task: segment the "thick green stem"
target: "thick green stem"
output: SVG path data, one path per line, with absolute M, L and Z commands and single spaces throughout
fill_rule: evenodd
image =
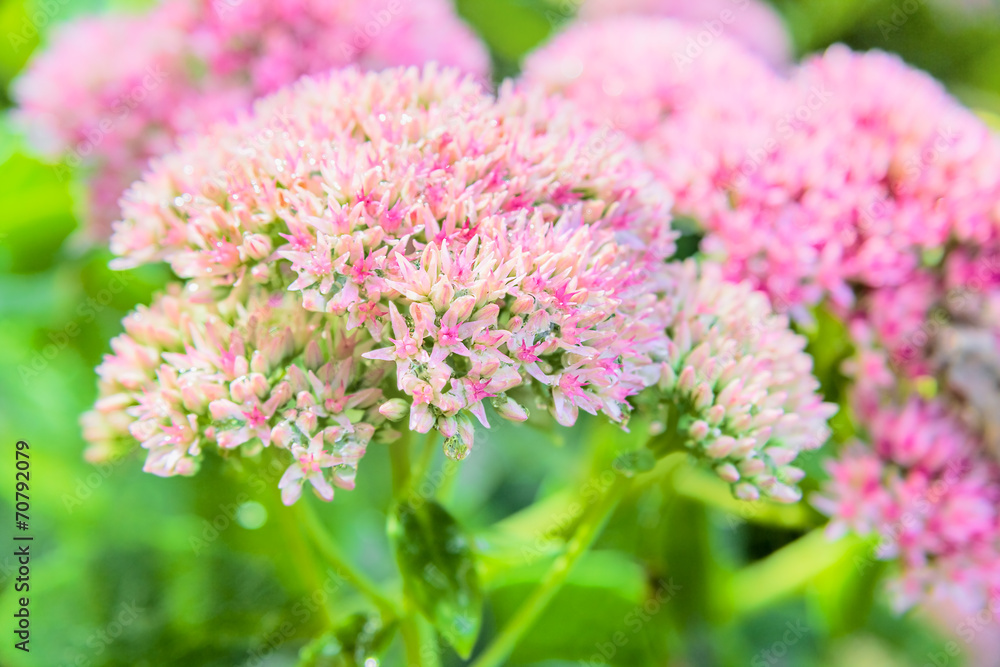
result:
M 302 573 L 307 585 L 316 590 L 324 589 L 324 585 L 315 556 L 304 539 L 300 528 L 292 525 L 290 521 L 281 521 L 282 530 L 286 536 L 289 551 L 300 572 Z M 325 600 L 321 607 L 328 625 L 333 625 L 333 616 L 329 604 Z
M 410 431 L 403 431 L 402 436 L 390 444 L 390 458 L 392 477 L 393 498 L 397 500 L 405 496 L 410 485 L 411 469 L 409 445 Z
M 588 511 L 578 525 L 563 554 L 559 556 L 547 572 L 539 585 L 517 611 L 495 639 L 470 667 L 497 667 L 503 664 L 525 634 L 537 620 L 568 578 L 576 564 L 592 545 L 627 488 L 630 480 L 622 476 L 617 476 L 614 480 Z
M 318 516 L 310 505 L 307 499 L 302 499 L 296 506 L 302 526 L 317 549 L 345 580 L 370 600 L 386 618 L 398 617 L 399 613 L 396 604 L 384 595 L 374 583 L 343 556 Z
M 437 436 L 438 432 L 435 428 L 425 435 L 423 449 L 419 458 L 412 476 L 411 483 L 411 488 L 418 488 L 421 483 L 426 477 L 432 465 L 437 448 Z
M 406 658 L 406 664 L 410 667 L 423 667 L 423 661 L 421 649 L 421 642 L 418 621 L 415 613 L 411 608 L 407 610 L 400 622 L 400 629 L 403 641 Z
M 680 432 L 680 421 L 683 413 L 680 407 L 676 404 L 668 406 L 667 420 L 662 433 L 652 438 L 647 442 L 647 446 L 659 459 L 672 453 L 686 450 L 687 441 L 686 436 Z

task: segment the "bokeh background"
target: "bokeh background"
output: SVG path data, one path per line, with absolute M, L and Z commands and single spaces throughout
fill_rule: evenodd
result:
M 0 436 L 4 460 L 0 467 L 0 666 L 295 666 L 300 647 L 334 623 L 343 637 L 356 636 L 361 602 L 313 553 L 276 497 L 277 472 L 209 465 L 197 479 L 160 479 L 141 473 L 137 457 L 99 469 L 84 463 L 77 418 L 95 397 L 94 370 L 125 314 L 164 283 L 167 271 L 153 267 L 119 274 L 107 270 L 108 252 L 88 246 L 76 233 L 79 191 L 53 167 L 30 157 L 4 115 L 0 115 Z M 510 661 L 517 665 L 867 666 L 999 664 L 991 630 L 961 637 L 962 618 L 942 609 L 899 616 L 888 607 L 870 545 L 826 542 L 817 531 L 823 519 L 806 505 L 782 511 L 763 505 L 738 506 L 709 478 L 687 471 L 628 498 L 597 547 Z M 489 634 L 526 594 L 543 563 L 518 565 L 518 554 L 503 556 L 503 534 L 536 535 L 541 549 L 566 526 L 561 493 L 581 479 L 585 441 L 606 433 L 592 421 L 559 436 L 500 427 L 489 434 L 454 478 L 441 473 L 432 490 L 473 535 L 484 557 L 487 598 L 485 634 Z M 1000 113 L 1000 7 L 987 0 L 775 0 L 801 56 L 841 40 L 854 48 L 891 50 L 942 80 L 955 95 L 988 117 Z M 359 489 L 317 509 L 346 554 L 378 580 L 391 580 L 395 569 L 384 525 L 389 498 L 386 452 L 373 448 L 362 466 Z M 573 17 L 575 0 L 459 0 L 459 11 L 489 43 L 498 78 L 516 74 L 520 57 Z M 74 15 L 143 3 L 100 0 L 2 0 L 0 7 L 0 106 L 9 107 L 8 87 L 54 24 Z M 15 565 L 8 533 L 13 525 L 13 445 L 18 438 L 30 441 L 32 461 L 32 650 L 28 656 L 12 649 Z M 838 362 L 846 352 L 844 336 L 824 322 L 809 334 L 825 388 L 835 394 Z M 510 561 L 503 577 L 491 574 L 491 558 Z M 646 568 L 614 549 L 617 544 L 643 556 Z M 403 665 L 398 647 L 391 647 L 382 664 Z M 463 663 L 443 645 L 440 658 L 446 667 Z M 812 473 L 823 474 L 816 454 L 806 460 Z M 541 509 L 524 510 L 541 497 Z M 851 436 L 840 428 L 836 441 Z

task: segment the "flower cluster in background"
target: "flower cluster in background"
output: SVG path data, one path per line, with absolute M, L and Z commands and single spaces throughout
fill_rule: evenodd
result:
M 996 246 L 1000 220 L 1000 143 L 985 123 L 947 94 L 938 81 L 882 52 L 857 53 L 838 45 L 790 69 L 777 67 L 722 34 L 711 44 L 698 46 L 699 26 L 645 16 L 574 24 L 527 59 L 524 78 L 572 101 L 592 123 L 636 140 L 658 178 L 675 197 L 675 214 L 691 219 L 705 235 L 701 250 L 720 261 L 729 279 L 750 281 L 770 294 L 779 309 L 808 324 L 812 308 L 821 305 L 844 321 L 857 351 L 843 369 L 855 382 L 848 400 L 870 446 L 856 445 L 832 465 L 833 479 L 819 504 L 842 527 L 887 535 L 881 556 L 900 563 L 899 598 L 905 606 L 933 594 L 981 607 L 997 594 L 996 569 L 1000 552 L 994 506 L 1000 487 L 996 473 L 1000 371 Z M 890 530 L 931 485 L 936 489 L 922 504 L 921 517 L 900 533 Z M 929 391 L 936 396 L 928 407 L 914 402 Z
M 771 6 L 759 0 L 703 0 L 699 2 L 686 2 L 682 0 L 585 0 L 580 7 L 580 20 L 596 22 L 623 15 L 658 16 L 667 17 L 689 24 L 694 27 L 684 46 L 698 54 L 705 49 L 704 41 L 713 42 L 720 36 L 725 36 L 726 40 L 738 41 L 775 67 L 787 65 L 791 59 L 791 40 L 782 19 Z
M 867 422 L 871 438 L 871 446 L 853 445 L 839 459 L 828 464 L 832 478 L 823 495 L 816 499 L 816 504 L 833 518 L 829 530 L 834 536 L 850 531 L 878 537 L 877 557 L 896 561 L 899 577 L 892 583 L 896 602 L 902 609 L 926 601 L 946 601 L 959 604 L 963 610 L 976 611 L 992 605 L 1000 592 L 1000 563 L 996 557 L 1000 544 L 1000 467 L 973 435 L 952 417 L 942 404 L 913 399 L 901 407 L 884 407 L 871 413 Z
M 76 20 L 55 31 L 50 48 L 40 53 L 13 89 L 20 106 L 17 116 L 38 151 L 52 158 L 63 158 L 66 170 L 84 168 L 89 186 L 88 222 L 91 235 L 106 239 L 112 222 L 119 218 L 118 199 L 143 172 L 149 159 L 170 150 L 178 137 L 197 132 L 248 109 L 253 100 L 309 74 L 352 65 L 377 70 L 386 67 L 416 65 L 431 61 L 459 68 L 484 80 L 489 74 L 489 59 L 485 48 L 471 30 L 462 23 L 447 0 L 365 1 L 287 0 L 263 2 L 239 2 L 235 0 L 165 0 L 143 14 L 116 14 Z

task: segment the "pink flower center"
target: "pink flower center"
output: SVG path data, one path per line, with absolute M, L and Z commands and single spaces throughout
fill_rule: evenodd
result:
M 460 339 L 457 326 L 451 327 L 442 327 L 439 332 L 438 337 L 438 341 L 445 346 L 451 346 L 460 342 Z
M 415 341 L 412 337 L 408 336 L 400 339 L 390 339 L 393 343 L 395 347 L 395 352 L 398 357 L 405 358 L 413 356 L 419 351 Z
M 523 342 L 516 352 L 516 355 L 519 360 L 526 363 L 536 362 L 540 360 L 534 353 L 539 344 L 529 346 Z
M 425 384 L 415 388 L 413 394 L 415 403 L 422 404 L 430 403 L 433 398 L 433 390 L 429 385 Z
M 325 406 L 328 411 L 334 413 L 342 413 L 346 407 L 347 399 L 346 397 L 329 398 L 325 402 Z
M 582 389 L 583 384 L 576 375 L 563 375 L 560 379 L 559 384 L 560 388 L 566 396 L 571 398 L 578 397 L 582 397 L 585 395 Z
M 495 394 L 488 392 L 487 388 L 490 383 L 489 379 L 484 380 L 472 380 L 468 381 L 467 386 L 469 393 L 470 400 L 474 402 L 490 397 L 494 397 Z
M 251 411 L 247 411 L 241 412 L 251 427 L 257 428 L 267 423 L 267 418 L 256 405 Z
M 303 471 L 307 473 L 313 473 L 321 470 L 319 459 L 312 454 L 305 454 L 299 457 L 299 463 Z

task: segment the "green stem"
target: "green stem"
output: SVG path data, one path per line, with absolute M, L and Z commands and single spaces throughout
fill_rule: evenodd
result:
M 412 486 L 416 487 L 425 479 L 432 465 L 437 448 L 437 437 L 438 431 L 433 429 L 424 437 L 424 446 L 412 477 Z
M 419 627 L 416 614 L 412 609 L 409 608 L 401 620 L 400 628 L 408 667 L 423 667 L 423 662 L 421 652 L 421 643 Z
M 390 444 L 390 456 L 392 479 L 393 497 L 397 500 L 405 497 L 410 484 L 411 470 L 409 445 L 410 435 L 409 431 L 404 430 L 402 436 Z
M 681 418 L 683 413 L 679 405 L 674 404 L 668 406 L 667 422 L 662 433 L 650 439 L 647 443 L 647 446 L 659 459 L 671 453 L 685 450 L 686 439 L 679 431 Z
M 451 499 L 460 466 L 458 462 L 448 458 L 447 457 L 442 468 L 442 477 L 441 482 L 436 491 L 436 497 L 439 502 L 444 505 L 448 505 Z
M 303 573 L 306 585 L 310 587 L 315 591 L 321 590 L 325 587 L 315 556 L 304 539 L 300 528 L 292 525 L 290 521 L 280 521 L 282 529 L 286 536 L 288 547 L 294 561 L 298 566 L 299 571 Z M 328 603 L 325 600 L 321 606 L 328 626 L 333 626 L 334 618 Z
M 617 477 L 589 510 L 578 525 L 563 554 L 559 556 L 547 572 L 538 586 L 521 606 L 485 651 L 472 663 L 471 667 L 497 667 L 503 664 L 525 634 L 537 620 L 568 578 L 577 562 L 591 547 L 620 499 L 628 487 L 630 480 L 622 476 Z
M 356 568 L 343 556 L 317 514 L 306 498 L 295 505 L 299 515 L 301 524 L 317 549 L 345 580 L 370 600 L 386 618 L 398 617 L 399 613 L 396 604 L 384 595 L 375 584 L 362 572 Z

